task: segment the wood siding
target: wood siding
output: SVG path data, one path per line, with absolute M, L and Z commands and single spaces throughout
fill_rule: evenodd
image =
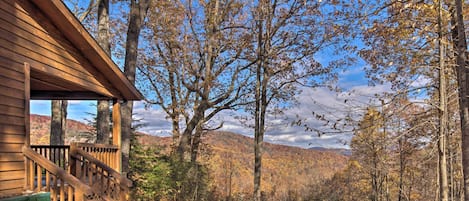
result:
M 24 62 L 31 64 L 31 90 L 35 91 L 39 90 L 48 91 L 60 90 L 65 91 L 92 91 L 102 95 L 110 97 L 119 94 L 104 76 L 80 53 L 40 11 L 36 6 L 25 0 L 16 0 L 12 1 L 0 1 L 0 57 L 0 62 L 15 69 L 21 68 Z M 20 93 L 10 95 L 16 98 Z M 2 85 L 0 85 L 0 90 L 3 90 Z M 11 86 L 20 86 L 18 85 L 8 85 Z M 18 76 L 13 73 L 12 76 Z
M 22 65 L 18 68 L 12 68 L 12 66 L 5 65 L 0 58 L 0 197 L 3 197 L 14 194 L 18 194 L 23 191 L 25 172 L 24 159 L 21 150 L 25 142 L 25 96 L 24 71 Z

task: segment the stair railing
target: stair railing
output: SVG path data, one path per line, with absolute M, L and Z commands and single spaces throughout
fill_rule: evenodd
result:
M 25 166 L 26 173 L 25 186 L 27 189 L 38 192 L 41 191 L 51 192 L 51 199 L 54 201 L 60 200 L 61 201 L 67 200 L 72 201 L 85 201 L 94 197 L 93 191 L 90 186 L 84 183 L 41 155 L 28 147 L 23 147 L 23 153 L 26 159 Z
M 128 200 L 128 194 L 132 184 L 130 180 L 123 176 L 112 168 L 107 165 L 103 162 L 94 157 L 89 153 L 81 148 L 76 146 L 72 144 L 70 151 L 70 173 L 85 183 L 92 187 L 92 191 L 100 197 L 105 200 L 122 200 L 120 201 Z
M 115 145 L 106 144 L 102 144 L 80 143 L 71 143 L 72 148 L 74 146 L 83 150 L 88 153 L 95 158 L 99 160 L 108 166 L 117 169 L 117 168 L 120 164 L 117 160 L 117 156 L 119 148 Z

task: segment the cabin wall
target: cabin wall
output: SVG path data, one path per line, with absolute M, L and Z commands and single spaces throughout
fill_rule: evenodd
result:
M 32 90 L 46 90 L 48 85 L 56 90 L 56 87 L 63 85 L 63 91 L 71 90 L 76 91 L 93 91 L 105 96 L 110 96 L 116 93 L 114 88 L 110 85 L 105 76 L 98 72 L 80 52 L 85 50 L 73 46 L 38 8 L 30 2 L 26 0 L 14 0 L 10 1 L 0 1 L 0 55 L 8 59 L 12 62 L 23 64 L 25 61 L 31 65 L 31 74 Z M 50 77 L 55 77 L 52 82 Z M 71 85 L 76 88 L 70 88 Z
M 14 194 L 20 194 L 23 190 L 25 173 L 24 170 L 24 158 L 21 152 L 21 149 L 25 142 L 25 96 L 24 71 L 22 65 L 9 62 L 4 57 L 0 56 L 0 198 L 3 197 Z

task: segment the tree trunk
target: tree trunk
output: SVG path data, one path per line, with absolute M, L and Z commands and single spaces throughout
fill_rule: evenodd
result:
M 268 104 L 267 98 L 268 84 L 270 80 L 269 68 L 267 60 L 268 60 L 267 53 L 270 47 L 270 34 L 269 30 L 271 27 L 271 23 L 272 17 L 268 11 L 270 6 L 269 1 L 260 1 L 259 3 L 260 19 L 258 23 L 258 50 L 257 55 L 259 59 L 256 69 L 255 108 L 255 139 L 254 150 L 255 154 L 254 181 L 254 199 L 257 201 L 262 201 L 261 181 L 263 144 L 263 139 L 265 132 L 265 120 Z
M 197 127 L 203 120 L 204 116 L 204 112 L 207 108 L 207 103 L 205 102 L 206 103 L 202 103 L 195 109 L 194 114 L 190 121 L 187 123 L 186 127 L 183 132 L 181 138 L 180 136 L 179 141 L 177 149 L 177 156 L 180 161 L 184 160 L 186 153 L 191 150 L 191 145 L 193 137 L 192 136 L 192 135 L 195 129 L 197 133 Z
M 399 188 L 398 197 L 398 201 L 402 201 L 405 199 L 404 194 L 404 181 L 405 164 L 405 160 L 403 144 L 403 137 L 399 138 L 399 150 L 400 148 L 399 155 Z M 399 128 L 400 130 L 400 127 Z
M 440 193 L 440 201 L 448 201 L 448 182 L 447 169 L 446 148 L 446 144 L 447 122 L 448 116 L 446 100 L 447 100 L 446 89 L 446 80 L 445 59 L 444 45 L 442 27 L 442 14 L 441 1 L 439 1 L 438 16 L 438 27 L 439 61 L 439 135 L 438 139 L 439 167 L 440 175 L 439 173 Z
M 177 143 L 180 137 L 180 129 L 179 125 L 180 119 L 179 121 L 180 115 L 180 111 L 177 98 L 176 89 L 177 88 L 174 83 L 175 83 L 174 68 L 172 68 L 168 73 L 168 77 L 170 85 L 171 103 L 171 112 L 170 116 L 172 121 L 172 140 L 173 138 L 172 145 L 173 151 L 175 151 L 177 146 Z
M 148 8 L 151 0 L 131 0 L 130 14 L 129 19 L 129 24 L 127 33 L 126 46 L 125 48 L 126 52 L 125 56 L 124 73 L 128 80 L 133 84 L 135 83 L 135 75 L 136 69 L 139 37 L 142 26 L 146 17 Z M 125 175 L 129 170 L 129 164 L 130 142 L 133 133 L 132 128 L 132 117 L 133 101 L 125 101 L 122 105 L 121 109 L 122 121 L 122 131 L 121 129 L 122 137 L 122 170 Z
M 203 121 L 204 123 L 203 117 L 202 119 L 198 124 L 196 127 L 194 135 L 192 140 L 191 147 L 191 163 L 195 164 L 196 161 L 198 156 L 199 146 L 201 142 L 201 138 L 203 133 Z
M 254 198 L 256 201 L 260 201 L 261 197 L 261 192 L 260 188 L 261 184 L 261 165 L 262 139 L 261 141 L 262 135 L 260 129 L 260 111 L 261 103 L 260 105 L 261 93 L 261 88 L 262 78 L 261 74 L 262 70 L 262 59 L 259 59 L 259 63 L 256 68 L 256 75 L 255 98 L 255 126 L 254 131 L 255 129 L 254 157 L 255 162 L 254 165 Z M 262 56 L 262 49 L 261 51 L 262 45 L 263 24 L 262 20 L 258 25 L 258 31 L 259 29 L 258 38 L 258 57 L 261 58 Z
M 67 106 L 68 104 L 66 100 L 52 100 L 51 107 L 51 112 L 50 144 L 53 145 L 63 145 L 65 142 L 66 122 L 67 114 Z
M 98 7 L 98 33 L 97 42 L 106 53 L 111 56 L 110 44 L 109 21 L 109 0 L 100 0 Z M 110 125 L 110 108 L 109 110 L 110 105 L 108 100 L 99 100 L 97 104 L 97 117 L 96 122 L 97 138 L 96 143 L 102 143 L 107 144 L 109 143 Z
M 464 200 L 469 201 L 469 103 L 467 98 L 468 82 L 467 82 L 469 73 L 466 68 L 467 52 L 467 45 L 466 40 L 464 23 L 462 11 L 462 0 L 455 0 L 455 8 L 452 13 L 452 21 L 453 27 L 452 31 L 453 43 L 456 49 L 456 58 L 458 86 L 459 96 L 459 110 L 460 116 L 461 130 L 462 140 L 461 138 L 462 154 L 463 177 L 464 179 L 463 183 L 464 189 Z

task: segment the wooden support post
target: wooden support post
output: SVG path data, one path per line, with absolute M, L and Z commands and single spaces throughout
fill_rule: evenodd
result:
M 29 147 L 30 147 L 30 64 L 25 62 L 24 65 L 24 138 L 24 146 Z M 25 173 L 24 186 L 24 190 L 26 190 L 31 186 L 29 182 L 33 182 L 28 180 L 29 177 L 30 179 L 30 172 L 28 171 L 30 167 L 28 164 L 28 160 L 25 156 L 24 159 Z
M 29 147 L 30 145 L 30 67 L 29 63 L 24 63 L 24 74 L 25 76 L 24 81 L 25 89 L 24 94 L 25 98 L 24 102 L 25 106 L 24 112 L 25 134 L 25 145 Z
M 121 109 L 120 111 L 121 106 L 119 100 L 115 99 L 113 99 L 113 111 L 112 111 L 113 129 L 112 135 L 113 141 L 113 145 L 115 145 L 118 147 L 118 151 L 116 153 L 114 165 L 114 167 L 113 167 L 116 171 L 121 172 L 122 168 L 121 167 L 122 163 L 121 148 Z

